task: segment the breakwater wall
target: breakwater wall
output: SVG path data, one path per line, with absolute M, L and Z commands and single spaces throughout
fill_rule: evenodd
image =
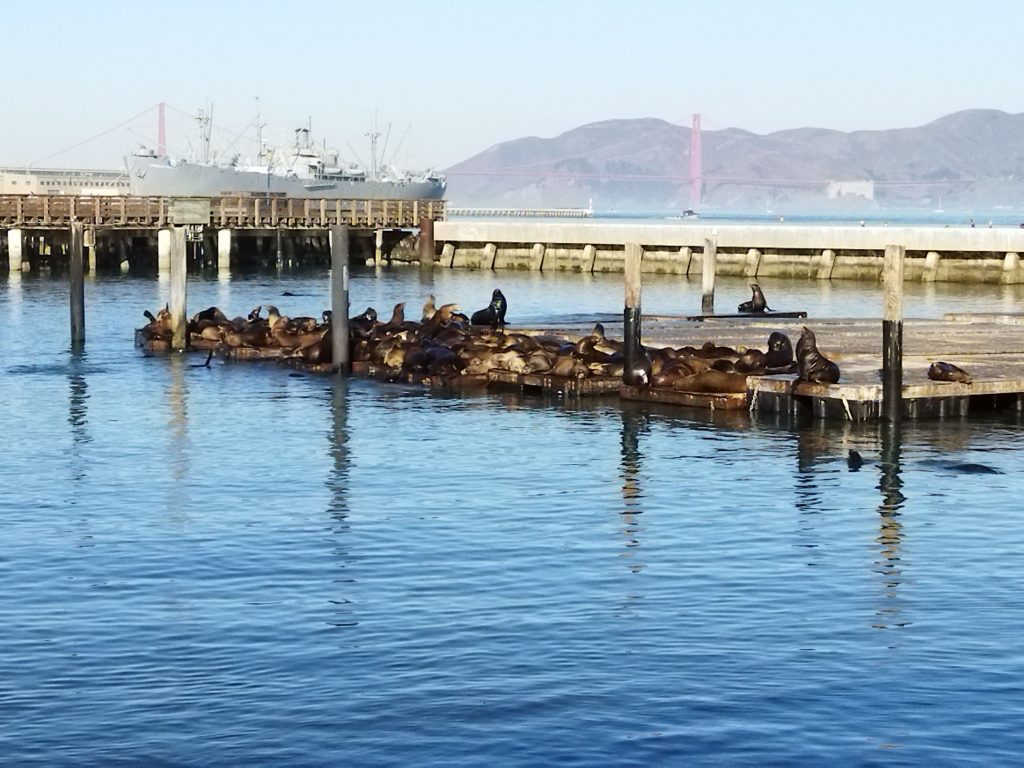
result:
M 881 279 L 886 245 L 903 245 L 906 250 L 905 279 L 913 281 L 1024 283 L 1020 254 L 1024 252 L 1024 229 L 1010 228 L 854 226 L 655 224 L 605 224 L 594 222 L 486 222 L 436 221 L 434 235 L 438 266 L 471 269 L 511 269 L 577 272 L 623 272 L 627 243 L 638 243 L 642 247 L 641 271 L 700 277 L 705 257 L 714 261 L 716 275 L 756 277 L 798 277 L 814 279 Z

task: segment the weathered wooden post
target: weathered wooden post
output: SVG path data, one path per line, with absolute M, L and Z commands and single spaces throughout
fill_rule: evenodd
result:
M 349 237 L 347 225 L 335 225 L 330 228 L 331 258 L 331 312 L 332 360 L 335 370 L 340 373 L 348 373 L 351 369 L 349 329 L 349 288 L 348 284 L 349 270 Z
M 902 417 L 902 367 L 903 345 L 902 339 L 903 321 L 903 288 L 905 253 L 905 245 L 887 245 L 885 249 L 883 268 L 884 300 L 884 310 L 882 326 L 883 353 L 883 418 L 892 422 L 899 422 Z
M 70 294 L 70 313 L 71 341 L 73 347 L 78 347 L 84 344 L 85 338 L 84 276 L 84 226 L 82 222 L 73 221 L 70 228 L 69 252 Z
M 187 279 L 187 241 L 186 226 L 175 226 L 172 231 L 170 259 L 170 278 L 169 301 L 170 323 L 172 333 L 171 346 L 173 350 L 184 351 L 187 347 L 186 289 Z
M 430 217 L 421 217 L 419 222 L 420 226 L 419 244 L 419 263 L 421 267 L 433 267 L 435 258 L 434 220 Z
M 713 230 L 710 237 L 705 238 L 704 252 L 702 260 L 702 314 L 714 314 L 714 299 L 717 253 L 717 231 Z
M 637 358 L 641 342 L 641 289 L 642 281 L 641 272 L 642 246 L 638 243 L 626 243 L 624 271 L 625 279 L 624 328 L 624 347 L 625 367 L 626 371 L 631 370 Z

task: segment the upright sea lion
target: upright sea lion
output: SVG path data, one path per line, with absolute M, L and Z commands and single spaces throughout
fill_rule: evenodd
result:
M 506 323 L 505 316 L 507 308 L 507 300 L 499 289 L 495 289 L 492 294 L 492 298 L 490 304 L 485 308 L 473 313 L 470 319 L 471 325 L 488 325 L 493 327 L 504 326 Z
M 436 311 L 435 298 L 434 294 L 430 294 L 423 307 L 421 319 L 421 322 L 425 322 L 431 319 L 434 315 Z
M 738 311 L 741 313 L 763 313 L 770 310 L 766 303 L 765 298 L 761 289 L 757 283 L 751 283 L 750 286 L 752 290 L 752 299 L 738 305 Z
M 766 355 L 766 366 L 769 373 L 782 373 L 791 372 L 794 364 L 794 353 L 790 339 L 786 334 L 779 332 L 771 332 L 768 341 L 768 351 Z
M 840 376 L 840 371 L 838 366 L 823 355 L 816 347 L 816 339 L 814 333 L 805 326 L 796 347 L 796 354 L 798 370 L 798 380 L 819 383 L 838 383 Z
M 928 367 L 927 376 L 930 380 L 962 383 L 968 385 L 972 383 L 972 378 L 966 371 L 953 364 L 941 361 L 935 361 Z

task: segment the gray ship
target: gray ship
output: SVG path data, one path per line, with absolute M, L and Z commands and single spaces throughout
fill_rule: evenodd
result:
M 143 149 L 125 158 L 131 194 L 143 196 L 188 196 L 207 197 L 236 194 L 253 195 L 282 195 L 299 198 L 419 200 L 442 199 L 446 189 L 446 177 L 433 171 L 415 172 L 401 171 L 390 165 L 377 166 L 374 134 L 373 161 L 370 173 L 356 164 L 341 164 L 337 150 L 316 147 L 312 142 L 309 127 L 297 129 L 294 145 L 283 149 L 268 147 L 258 140 L 259 156 L 254 164 L 244 163 L 237 154 L 225 162 L 216 162 L 210 159 L 208 117 L 201 137 L 201 156 L 194 160 L 179 159 L 150 149 Z

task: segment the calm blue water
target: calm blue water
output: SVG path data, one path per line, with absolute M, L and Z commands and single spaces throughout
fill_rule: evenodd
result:
M 6 447 L 0 460 L 0 753 L 9 764 L 544 765 L 1017 764 L 1024 749 L 1024 544 L 1017 417 L 907 425 L 901 438 L 843 424 L 795 426 L 681 410 L 486 394 L 454 396 L 371 382 L 306 376 L 260 363 L 191 368 L 198 358 L 146 358 L 132 347 L 132 329 L 165 298 L 166 287 L 150 279 L 109 276 L 87 284 L 87 347 L 79 356 L 67 351 L 67 289 L 62 279 L 34 275 L 0 280 L 0 424 Z M 353 309 L 407 299 L 416 310 L 429 291 L 472 309 L 485 305 L 497 278 L 510 301 L 509 318 L 523 323 L 621 308 L 621 278 L 398 270 L 353 274 Z M 190 308 L 216 303 L 233 315 L 270 302 L 293 314 L 317 312 L 327 304 L 325 275 L 308 274 L 191 281 Z M 767 283 L 818 315 L 860 315 L 879 298 L 874 284 Z M 912 286 L 907 315 L 1019 302 L 1017 287 Z M 644 283 L 644 311 L 669 311 L 699 299 L 700 283 L 668 278 Z M 744 280 L 719 285 L 723 303 L 746 299 Z M 848 447 L 859 449 L 869 463 L 854 472 L 844 462 Z M 982 463 L 1003 474 L 967 474 L 950 463 Z

